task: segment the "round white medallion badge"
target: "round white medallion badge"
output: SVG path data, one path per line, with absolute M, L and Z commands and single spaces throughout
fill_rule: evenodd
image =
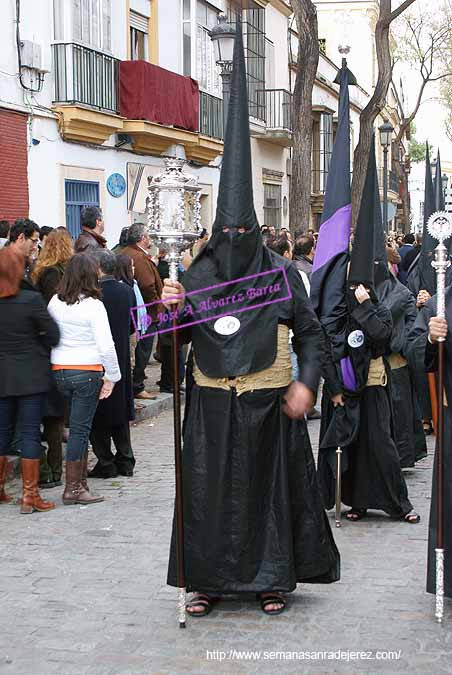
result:
M 348 343 L 350 347 L 354 348 L 358 348 L 362 346 L 364 342 L 364 333 L 360 330 L 355 330 L 349 335 L 348 339 Z
M 214 329 L 218 334 L 226 336 L 235 334 L 239 329 L 241 325 L 239 320 L 234 316 L 226 316 L 220 318 L 216 321 L 214 325 Z

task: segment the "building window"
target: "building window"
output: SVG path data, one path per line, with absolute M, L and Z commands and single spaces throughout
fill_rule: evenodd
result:
M 331 159 L 333 148 L 333 117 L 331 113 L 326 112 L 322 112 L 320 116 L 320 192 L 325 192 L 328 175 L 330 167 Z
M 81 231 L 81 211 L 84 206 L 92 205 L 96 206 L 100 206 L 99 193 L 99 182 L 90 181 L 70 180 L 65 179 L 65 199 L 66 221 L 66 227 L 74 240 L 78 237 Z
M 278 231 L 281 226 L 282 195 L 282 186 L 277 184 L 268 183 L 264 183 L 264 224 L 267 226 L 274 226 Z
M 95 48 L 101 49 L 105 51 L 111 51 L 111 0 L 73 0 L 73 39 Z
M 182 32 L 182 43 L 183 65 L 183 72 L 184 76 L 191 77 L 192 73 L 192 58 L 191 54 L 192 48 L 192 27 L 191 4 L 191 0 L 183 0 Z
M 54 20 L 54 40 L 64 40 L 64 10 L 62 0 L 54 0 L 53 12 Z
M 216 64 L 214 46 L 210 37 L 210 31 L 217 23 L 218 11 L 211 7 L 201 0 L 197 0 L 196 11 L 196 72 L 195 76 L 201 89 L 215 96 L 221 97 L 222 93 L 222 89 L 218 66 Z
M 255 4 L 252 0 L 248 0 L 246 9 L 242 10 L 242 22 L 248 86 L 249 108 L 250 116 L 260 120 L 265 120 L 265 109 L 266 65 L 265 9 Z M 235 9 L 229 9 L 229 21 L 234 25 L 236 23 L 239 10 Z
M 148 60 L 149 34 L 149 21 L 148 17 L 142 15 L 132 10 L 130 12 L 130 28 L 131 60 Z

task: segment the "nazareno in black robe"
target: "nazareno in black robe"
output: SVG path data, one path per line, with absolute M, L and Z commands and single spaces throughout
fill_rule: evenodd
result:
M 188 394 L 188 405 L 185 410 L 183 460 L 185 539 L 185 566 L 187 590 L 208 592 L 215 595 L 271 591 L 291 592 L 298 582 L 327 584 L 340 578 L 340 559 L 320 497 L 312 451 L 305 420 L 291 420 L 281 411 L 286 388 L 258 390 L 237 396 L 236 391 L 202 387 L 193 383 Z M 317 388 L 323 354 L 322 328 L 311 308 L 298 272 L 290 263 L 271 251 L 267 251 L 274 268 L 285 268 L 293 298 L 277 304 L 277 321 L 292 327 L 300 369 L 299 379 L 315 392 Z M 173 527 L 167 584 L 177 586 L 175 531 Z M 249 348 L 238 332 L 236 341 L 228 341 L 229 348 L 243 350 Z M 196 359 L 196 325 L 184 339 L 194 338 Z
M 358 406 L 359 421 L 357 435 L 353 441 L 344 451 L 342 470 L 342 502 L 355 508 L 383 510 L 392 516 L 401 516 L 411 511 L 412 507 L 408 499 L 407 487 L 401 470 L 397 449 L 393 439 L 391 402 L 390 397 L 390 369 L 386 363 L 386 370 L 388 377 L 388 385 L 364 387 L 359 397 Z M 368 371 L 371 360 L 384 355 L 388 350 L 392 332 L 392 321 L 390 312 L 383 304 L 368 299 L 363 304 L 355 306 L 351 311 L 351 320 L 364 334 L 364 343 L 362 357 Z M 326 508 L 333 508 L 335 501 L 336 447 L 322 447 L 322 440 L 329 426 L 333 412 L 330 397 L 339 391 L 337 382 L 331 381 L 332 363 L 325 370 L 325 387 L 318 468 L 319 483 Z
M 402 468 L 414 467 L 416 461 L 427 456 L 426 442 L 422 424 L 422 419 L 410 367 L 406 365 L 400 368 L 391 369 L 391 399 L 393 410 L 393 432 Z M 377 266 L 376 279 L 376 292 L 379 299 L 391 312 L 393 326 L 389 352 L 406 357 L 408 335 L 417 317 L 416 303 L 410 291 L 404 286 L 382 264 Z
M 452 598 L 452 483 L 450 479 L 452 472 L 452 412 L 450 407 L 452 400 L 452 334 L 449 330 L 445 345 L 445 392 L 449 406 L 445 408 L 444 453 L 444 515 L 445 521 L 444 528 L 445 568 L 444 572 L 445 596 Z M 430 318 L 436 315 L 436 297 L 433 297 L 420 312 L 409 337 L 408 356 L 413 367 L 420 371 L 437 372 L 437 346 L 429 344 L 428 337 L 428 326 Z M 437 470 L 435 457 L 432 486 L 429 526 L 428 547 L 427 592 L 434 594 L 436 589 L 435 578 L 436 519 L 437 497 L 436 480 Z M 446 289 L 446 317 L 450 328 L 452 324 L 452 285 Z

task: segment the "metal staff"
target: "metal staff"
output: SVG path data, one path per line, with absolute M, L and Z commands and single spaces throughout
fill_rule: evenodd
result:
M 149 179 L 147 207 L 150 236 L 158 246 L 168 251 L 169 277 L 172 282 L 178 282 L 178 273 L 183 251 L 190 247 L 199 236 L 201 231 L 200 218 L 200 188 L 196 177 L 183 173 L 184 159 L 166 158 L 165 163 L 165 172 Z M 182 459 L 181 409 L 179 371 L 178 326 L 177 298 L 172 316 L 172 366 L 175 467 L 175 519 L 179 628 L 185 628 L 186 589 L 184 557 L 184 520 L 183 497 Z
M 342 450 L 340 446 L 338 446 L 336 452 L 336 508 L 335 517 L 336 527 L 339 528 L 341 527 L 341 470 Z
M 438 367 L 437 434 L 436 457 L 437 481 L 437 498 L 436 509 L 437 517 L 436 562 L 436 608 L 435 615 L 438 622 L 442 622 L 444 613 L 444 359 L 445 353 L 444 346 L 444 338 L 439 338 L 438 343 Z M 440 242 L 435 251 L 435 260 L 432 265 L 436 271 L 437 281 L 437 317 L 446 319 L 445 302 L 445 291 L 446 271 L 450 264 L 447 249 L 443 243 L 452 235 L 452 219 L 449 213 L 443 212 L 437 212 L 432 215 L 428 222 L 428 230 L 431 236 Z

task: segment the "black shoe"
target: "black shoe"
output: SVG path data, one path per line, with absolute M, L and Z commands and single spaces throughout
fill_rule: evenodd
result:
M 92 470 L 88 472 L 88 478 L 100 478 L 105 479 L 116 478 L 118 475 L 118 471 L 115 466 L 111 466 L 102 468 L 99 461 Z
M 39 488 L 42 489 L 49 489 L 63 485 L 61 480 L 54 480 L 52 481 L 40 481 L 39 484 Z
M 134 473 L 132 469 L 124 469 L 118 468 L 118 471 L 119 475 L 127 477 L 133 477 Z

